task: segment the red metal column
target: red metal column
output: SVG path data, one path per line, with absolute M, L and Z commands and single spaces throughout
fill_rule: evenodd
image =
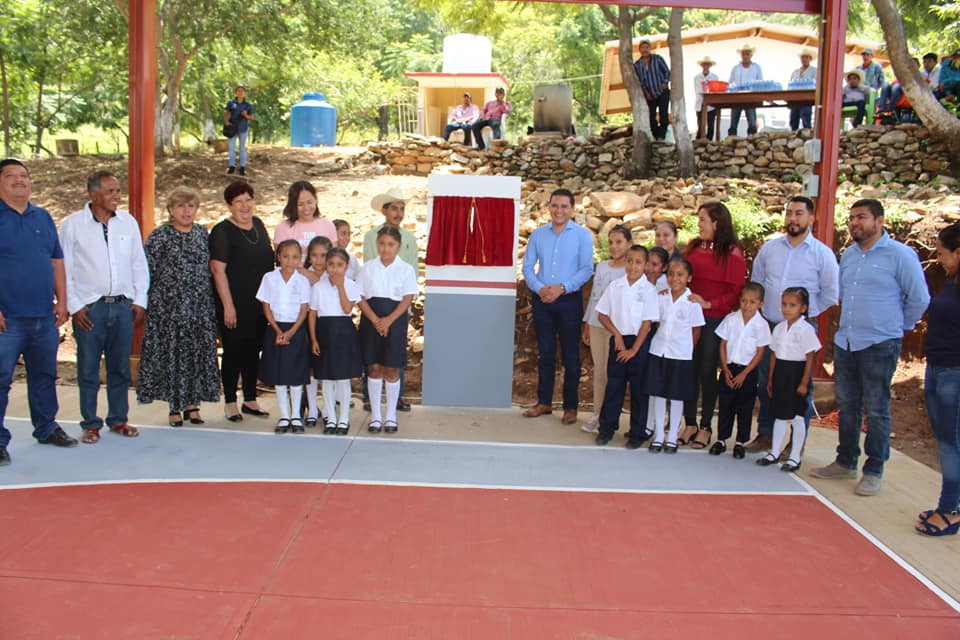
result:
M 824 0 L 821 14 L 820 37 L 821 47 L 815 118 L 815 136 L 821 140 L 821 161 L 814 165 L 814 172 L 819 178 L 819 193 L 816 199 L 816 213 L 815 236 L 829 247 L 833 247 L 835 206 L 838 174 L 840 129 L 842 121 L 841 112 L 844 65 L 845 36 L 847 29 L 848 0 Z M 833 337 L 829 335 L 827 314 L 822 314 L 818 320 L 818 332 L 821 342 L 825 345 Z M 816 377 L 826 377 L 823 360 L 825 350 L 818 351 Z
M 129 0 L 129 40 L 128 44 L 129 80 L 129 122 L 128 187 L 130 212 L 139 222 L 144 240 L 154 227 L 154 149 L 155 103 L 157 79 L 157 31 L 156 0 Z

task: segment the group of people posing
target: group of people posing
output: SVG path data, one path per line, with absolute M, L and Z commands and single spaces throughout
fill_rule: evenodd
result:
M 41 443 L 67 447 L 79 444 L 56 423 L 57 328 L 72 316 L 77 352 L 77 375 L 82 432 L 80 442 L 98 443 L 102 428 L 125 437 L 137 437 L 140 431 L 128 422 L 131 348 L 135 324 L 145 321 L 136 388 L 138 402 L 167 401 L 170 427 L 203 423 L 199 404 L 218 401 L 222 384 L 227 421 L 240 422 L 246 414 L 266 418 L 269 414 L 257 403 L 257 380 L 275 386 L 279 412 L 276 433 L 301 432 L 323 420 L 324 433 L 347 434 L 352 380 L 366 373 L 364 389 L 371 414 L 369 431 L 397 432 L 397 411 L 411 408 L 400 396 L 410 305 L 418 293 L 416 237 L 402 228 L 406 196 L 395 188 L 376 196 L 371 204 L 386 220 L 364 235 L 364 265 L 348 252 L 352 232 L 346 220 L 329 221 L 320 215 L 314 186 L 304 180 L 291 185 L 282 221 L 271 238 L 262 221 L 254 215 L 254 188 L 244 180 L 233 181 L 223 192 L 230 215 L 209 230 L 196 222 L 199 194 L 187 188 L 174 189 L 167 200 L 168 221 L 155 229 L 143 244 L 137 220 L 120 208 L 120 183 L 110 171 L 96 171 L 87 178 L 88 203 L 65 219 L 58 232 L 48 212 L 30 203 L 31 183 L 28 168 L 16 159 L 0 161 L 0 227 L 4 232 L 0 264 L 0 465 L 11 463 L 7 448 L 11 435 L 2 423 L 16 362 L 23 355 L 34 436 Z M 106 363 L 107 417 L 97 410 L 101 359 Z M 355 307 L 360 309 L 359 330 L 352 319 Z M 219 368 L 217 360 L 217 337 L 223 349 Z M 318 389 L 322 383 L 323 411 L 318 407 Z M 237 402 L 238 384 L 243 391 L 242 405 Z M 385 415 L 380 405 L 386 395 Z
M 673 222 L 657 224 L 654 248 L 633 244 L 631 230 L 619 225 L 608 232 L 609 259 L 593 266 L 591 233 L 573 221 L 574 195 L 561 188 L 549 197 L 550 222 L 530 234 L 522 270 L 533 297 L 533 318 L 538 340 L 538 402 L 523 414 L 531 419 L 552 413 L 558 342 L 563 366 L 562 423 L 573 424 L 579 415 L 580 341 L 589 345 L 593 361 L 594 416 L 580 428 L 595 435 L 597 445 L 608 445 L 617 430 L 628 384 L 632 396 L 626 447 L 674 454 L 683 445 L 723 455 L 732 436 L 732 457 L 742 459 L 749 453 L 764 453 L 755 463 L 793 472 L 799 469 L 813 408 L 813 370 L 818 349 L 816 318 L 840 301 L 839 328 L 833 339 L 835 389 L 840 419 L 836 460 L 812 473 L 824 479 L 857 478 L 862 419 L 866 414 L 865 461 L 855 493 L 866 497 L 879 493 L 890 444 L 890 385 L 899 358 L 903 332 L 915 326 L 929 305 L 926 386 L 928 413 L 941 450 L 943 486 L 938 508 L 921 514 L 916 530 L 933 536 L 960 530 L 960 349 L 954 339 L 960 302 L 957 272 L 960 261 L 960 223 L 944 229 L 938 240 L 938 257 L 950 280 L 932 303 L 917 253 L 884 231 L 884 206 L 875 199 L 859 199 L 849 210 L 848 229 L 853 242 L 837 261 L 832 249 L 813 237 L 814 203 L 801 195 L 790 199 L 784 211 L 784 236 L 767 241 L 757 253 L 750 279 L 729 211 L 721 202 L 705 202 L 697 212 L 699 235 L 680 252 Z M 582 288 L 592 277 L 593 287 L 584 311 Z M 759 398 L 758 434 L 752 438 L 752 419 Z M 714 443 L 713 416 L 719 399 L 717 434 Z

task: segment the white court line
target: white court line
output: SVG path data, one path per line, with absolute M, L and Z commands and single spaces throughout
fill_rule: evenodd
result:
M 133 485 L 144 484 L 168 484 L 187 483 L 191 484 L 210 483 L 234 484 L 245 483 L 330 484 L 330 480 L 326 478 L 306 479 L 254 478 L 215 478 L 205 477 L 203 478 L 150 478 L 99 480 L 70 481 L 58 482 L 40 482 L 36 483 L 0 485 L 0 490 L 51 488 L 82 486 Z
M 801 477 L 797 476 L 797 480 L 805 485 L 812 495 L 887 556 L 960 614 L 960 603 L 925 576 L 917 569 L 891 549 L 823 495 L 814 487 Z
M 475 489 L 583 493 L 649 494 L 682 495 L 724 495 L 747 496 L 792 496 L 811 497 L 807 493 L 792 491 L 735 491 L 680 489 L 643 489 L 592 487 L 578 487 L 543 485 L 511 485 L 445 482 L 372 480 L 338 479 L 334 478 L 328 482 L 334 485 L 387 486 L 434 488 Z

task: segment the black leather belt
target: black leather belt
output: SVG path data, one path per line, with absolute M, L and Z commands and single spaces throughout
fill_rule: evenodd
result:
M 116 296 L 104 296 L 99 299 L 99 301 L 107 304 L 111 304 L 123 302 L 127 300 L 127 297 L 123 295 Z

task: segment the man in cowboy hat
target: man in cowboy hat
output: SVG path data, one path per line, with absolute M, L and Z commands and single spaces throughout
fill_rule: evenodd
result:
M 816 53 L 813 49 L 805 47 L 801 50 L 800 55 L 801 66 L 792 72 L 789 81 L 789 86 L 799 83 L 816 83 L 816 68 L 810 65 Z M 789 122 L 791 131 L 799 130 L 801 123 L 803 128 L 810 128 L 812 117 L 812 106 L 795 106 L 790 108 Z
M 390 189 L 373 197 L 371 201 L 371 208 L 383 214 L 385 222 L 376 226 L 365 233 L 363 243 L 363 258 L 365 263 L 377 259 L 377 232 L 386 224 L 391 224 L 396 226 L 400 229 L 401 237 L 400 259 L 409 264 L 418 272 L 418 251 L 415 236 L 408 230 L 401 226 L 405 216 L 405 203 L 409 198 L 399 186 L 392 186 Z M 397 404 L 397 409 L 401 411 L 410 411 L 410 404 L 403 399 L 404 370 L 400 368 L 400 397 Z M 369 410 L 369 402 L 366 396 L 366 388 L 364 384 L 365 408 Z
M 866 112 L 867 91 L 871 90 L 862 86 L 864 79 L 864 73 L 862 69 L 858 67 L 846 72 L 847 83 L 843 90 L 843 107 L 852 106 L 857 108 L 856 114 L 853 121 L 853 127 L 856 128 L 863 122 Z
M 861 70 L 863 77 L 861 83 L 864 87 L 869 87 L 877 91 L 881 90 L 886 85 L 886 81 L 882 66 L 873 60 L 874 52 L 872 48 L 865 48 L 862 52 L 862 56 L 863 64 L 857 68 Z
M 640 83 L 649 111 L 650 128 L 654 139 L 661 141 L 665 139 L 669 121 L 668 113 L 670 98 L 669 82 L 671 77 L 669 68 L 662 56 L 651 53 L 651 42 L 645 38 L 639 44 L 640 57 L 635 63 L 634 67 Z
M 472 103 L 472 94 L 466 91 L 463 95 L 463 100 L 462 104 L 455 107 L 443 133 L 443 138 L 448 141 L 452 132 L 458 129 L 463 130 L 463 141 L 466 146 L 471 146 L 471 140 L 472 126 L 479 117 L 480 113 L 478 107 Z
M 741 57 L 741 62 L 732 69 L 729 80 L 730 86 L 744 86 L 750 83 L 762 80 L 762 71 L 759 65 L 752 61 L 752 56 L 756 49 L 751 44 L 744 44 L 738 51 Z M 757 134 L 757 120 L 756 109 L 749 108 L 745 110 L 739 107 L 732 107 L 731 112 L 731 119 L 728 131 L 729 136 L 737 135 L 738 127 L 741 113 L 746 110 L 747 124 L 747 135 Z
M 719 81 L 719 77 L 710 70 L 715 63 L 709 56 L 704 56 L 696 62 L 701 66 L 702 71 L 694 76 L 693 80 L 696 98 L 695 102 L 695 106 L 698 117 L 698 127 L 696 136 L 699 140 L 704 137 L 704 133 L 706 133 L 706 139 L 712 139 L 714 132 L 714 118 L 710 112 L 714 111 L 714 107 L 707 107 L 707 128 L 706 132 L 702 131 L 703 113 L 704 109 L 703 102 L 703 93 L 709 92 L 709 81 Z

